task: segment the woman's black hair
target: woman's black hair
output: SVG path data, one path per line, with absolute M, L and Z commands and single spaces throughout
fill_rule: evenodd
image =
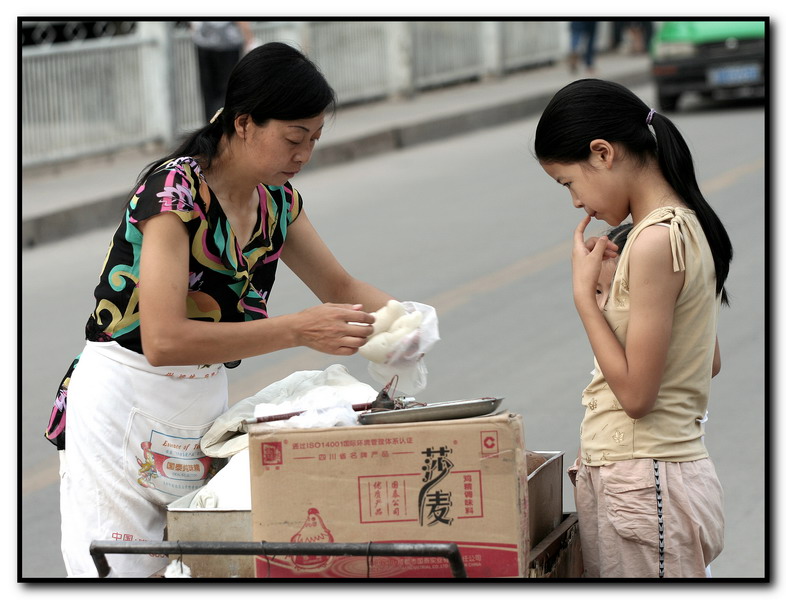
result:
M 590 153 L 590 142 L 596 138 L 619 144 L 643 163 L 652 158 L 656 159 L 664 177 L 690 209 L 695 212 L 711 248 L 716 274 L 716 293 L 721 295 L 722 302 L 728 305 L 728 298 L 724 287 L 733 253 L 731 241 L 720 219 L 701 193 L 696 178 L 692 156 L 685 140 L 671 120 L 658 113 L 651 113 L 651 108 L 624 86 L 613 82 L 595 79 L 582 79 L 570 83 L 555 94 L 544 111 L 537 126 L 534 150 L 536 158 L 542 163 L 576 163 L 588 160 Z
M 235 66 L 229 77 L 223 110 L 212 122 L 193 132 L 171 153 L 149 164 L 140 175 L 135 190 L 163 163 L 181 156 L 199 157 L 202 167 L 208 168 L 217 154 L 219 141 L 224 134 L 228 137 L 235 135 L 234 124 L 235 118 L 247 113 L 256 125 L 263 125 L 270 119 L 289 121 L 314 117 L 335 107 L 335 93 L 315 64 L 302 53 L 293 47 L 281 42 L 271 42 L 258 47 L 247 53 Z

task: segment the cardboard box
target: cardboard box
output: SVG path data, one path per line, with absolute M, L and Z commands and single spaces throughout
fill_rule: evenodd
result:
M 170 504 L 167 508 L 167 539 L 187 541 L 221 541 L 234 542 L 258 539 L 253 536 L 251 511 L 190 508 L 194 492 Z M 534 451 L 547 461 L 527 476 L 527 517 L 531 549 L 553 533 L 563 520 L 562 507 L 562 463 L 563 453 L 559 451 Z M 183 557 L 195 578 L 256 577 L 255 557 L 245 555 L 188 555 Z M 301 505 L 303 501 L 296 496 L 288 495 L 288 502 Z M 539 576 L 531 564 L 526 576 Z M 374 558 L 374 563 L 389 562 L 388 558 Z M 268 541 L 275 542 L 290 541 L 286 539 L 263 538 Z M 468 551 L 462 546 L 462 553 L 465 557 Z M 264 576 L 267 576 L 267 562 L 265 562 Z M 529 561 L 534 561 L 532 549 Z M 350 542 L 355 540 L 344 539 L 339 541 Z M 445 576 L 450 576 L 446 566 Z M 300 510 L 307 512 L 307 507 Z
M 529 578 L 547 578 L 560 579 L 583 578 L 583 562 L 577 513 L 563 514 L 563 521 L 531 550 Z
M 544 457 L 547 461 L 528 474 L 528 512 L 531 548 L 538 544 L 558 527 L 563 522 L 563 479 L 563 451 L 537 451 L 536 453 Z
M 520 415 L 504 413 L 485 417 L 414 423 L 316 429 L 272 429 L 261 424 L 249 428 L 253 539 L 274 542 L 385 542 L 390 543 L 457 542 L 469 577 L 527 577 L 531 544 L 523 421 Z M 256 557 L 256 576 L 277 578 L 346 577 L 419 578 L 452 577 L 445 558 L 405 557 L 293 556 L 289 557 Z

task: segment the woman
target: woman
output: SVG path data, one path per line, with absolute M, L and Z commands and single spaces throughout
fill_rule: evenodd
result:
M 86 325 L 86 345 L 61 384 L 46 436 L 61 450 L 62 551 L 69 576 L 96 576 L 88 550 L 91 540 L 161 540 L 167 503 L 203 485 L 214 467 L 199 449 L 200 438 L 227 406 L 226 371 L 242 359 L 300 345 L 339 356 L 353 355 L 372 332 L 373 312 L 391 299 L 390 295 L 349 275 L 332 255 L 307 218 L 300 195 L 288 182 L 307 164 L 323 130 L 325 115 L 334 105 L 334 93 L 316 67 L 299 52 L 285 44 L 271 43 L 249 52 L 232 71 L 223 109 L 170 155 L 152 164 L 141 177 L 108 251 L 96 292 L 96 307 Z M 267 303 L 280 257 L 323 303 L 297 313 L 268 318 Z M 149 576 L 167 563 L 165 557 L 113 554 L 108 557 L 114 577 Z
M 576 501 L 587 577 L 705 577 L 705 568 L 723 549 L 723 492 L 702 438 L 712 376 L 718 363 L 716 333 L 719 308 L 726 299 L 725 284 L 733 249 L 722 223 L 699 191 L 689 147 L 671 120 L 655 112 L 627 89 L 615 83 L 589 79 L 577 81 L 560 90 L 545 109 L 536 130 L 535 153 L 545 172 L 569 190 L 574 205 L 587 213 L 573 233 L 573 298 L 596 359 L 594 378 L 581 396 L 585 409 L 576 479 Z M 602 263 L 618 249 L 605 237 L 585 242 L 584 231 L 593 217 L 615 227 L 630 216 L 633 224 L 619 258 L 607 302 L 600 306 L 595 296 Z

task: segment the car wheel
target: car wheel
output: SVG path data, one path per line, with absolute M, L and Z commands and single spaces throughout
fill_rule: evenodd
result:
M 672 111 L 676 110 L 679 98 L 679 94 L 666 94 L 658 92 L 658 103 L 661 110 L 666 111 Z

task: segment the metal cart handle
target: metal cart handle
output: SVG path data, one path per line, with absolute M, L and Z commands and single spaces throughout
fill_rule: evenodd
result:
M 93 541 L 90 546 L 90 552 L 100 578 L 106 577 L 111 572 L 105 554 L 162 554 L 223 555 L 268 555 L 272 556 L 293 555 L 326 556 L 378 556 L 441 557 L 448 560 L 454 578 L 467 578 L 465 567 L 457 544 L 453 543 L 284 543 L 256 542 L 224 542 L 178 541 L 144 542 Z

